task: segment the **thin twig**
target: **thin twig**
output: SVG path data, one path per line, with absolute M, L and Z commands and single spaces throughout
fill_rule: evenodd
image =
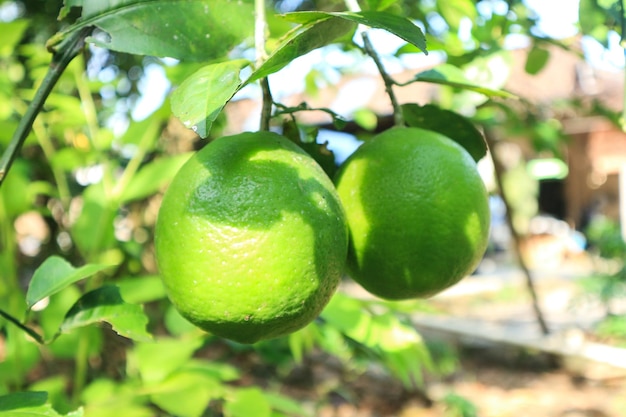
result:
M 265 33 L 266 29 L 265 0 L 255 0 L 255 39 L 256 67 L 259 68 L 265 61 L 267 59 L 265 47 L 266 37 Z M 263 77 L 260 81 L 262 92 L 262 107 L 260 117 L 260 131 L 269 131 L 272 107 L 273 101 L 269 84 L 267 77 Z
M 548 335 L 550 331 L 539 304 L 537 293 L 532 275 L 521 253 L 520 248 L 521 238 L 514 226 L 512 216 L 512 208 L 507 195 L 504 189 L 502 179 L 504 168 L 499 160 L 494 153 L 495 147 L 495 141 L 494 134 L 489 129 L 485 129 L 485 137 L 491 152 L 491 157 L 494 167 L 496 181 L 506 212 L 506 220 L 513 239 L 514 251 L 520 268 L 525 276 L 527 289 L 531 297 L 532 306 L 539 326 L 543 335 Z
M 12 323 L 25 332 L 30 336 L 37 342 L 42 345 L 45 344 L 43 337 L 31 328 L 23 324 L 17 319 L 8 313 L 0 309 L 0 316 L 4 317 L 7 320 Z
M 48 71 L 36 93 L 26 112 L 21 119 L 10 143 L 0 159 L 0 186 L 1 186 L 12 164 L 16 158 L 24 142 L 31 130 L 34 120 L 41 110 L 48 96 L 56 84 L 63 72 L 71 61 L 83 49 L 86 36 L 91 32 L 92 28 L 88 27 L 70 34 L 59 51 L 54 53 Z
M 393 108 L 394 120 L 396 126 L 404 126 L 404 121 L 401 108 L 393 90 L 394 81 L 386 71 L 378 54 L 373 47 L 369 38 L 367 31 L 363 31 L 361 34 L 363 40 L 365 52 L 373 59 L 382 78 L 384 83 L 386 92 L 390 99 Z

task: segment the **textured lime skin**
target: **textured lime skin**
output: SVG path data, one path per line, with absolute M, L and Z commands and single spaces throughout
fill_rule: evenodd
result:
M 350 243 L 347 266 L 350 276 L 371 293 L 381 298 L 396 300 L 431 296 L 456 283 L 476 268 L 487 247 L 489 231 L 489 218 L 488 195 L 471 156 L 456 142 L 435 132 L 414 128 L 393 128 L 367 141 L 344 162 L 335 179 L 337 189 L 347 215 L 350 232 Z
M 155 241 L 157 261 L 170 299 L 182 315 L 197 326 L 213 334 L 242 343 L 250 343 L 287 334 L 303 327 L 316 318 L 335 291 L 344 269 L 348 243 L 348 234 L 345 216 L 332 182 L 312 158 L 289 140 L 274 133 L 257 132 L 219 138 L 196 153 L 180 170 L 164 195 L 155 230 Z

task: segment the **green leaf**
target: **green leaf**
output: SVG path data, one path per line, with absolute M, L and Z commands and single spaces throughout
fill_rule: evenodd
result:
M 332 17 L 327 14 L 321 14 L 318 19 L 314 19 L 311 23 L 304 24 L 291 31 L 276 49 L 272 53 L 264 63 L 252 73 L 246 82 L 246 84 L 267 76 L 278 71 L 297 58 L 318 48 L 328 45 L 340 38 L 353 32 L 356 26 L 354 23 L 337 17 Z
M 437 84 L 445 85 L 456 88 L 464 89 L 480 93 L 489 97 L 517 98 L 516 96 L 506 91 L 493 89 L 478 85 L 469 81 L 462 70 L 455 66 L 448 64 L 442 64 L 432 69 L 421 72 L 416 75 L 413 81 L 436 83 Z
M 389 8 L 399 3 L 398 0 L 368 0 L 369 9 L 372 10 L 376 10 L 381 11 Z
M 482 135 L 471 121 L 457 113 L 448 110 L 442 109 L 434 105 L 427 105 L 421 106 L 412 103 L 401 105 L 405 122 L 408 126 L 431 130 L 442 134 L 452 139 L 462 145 L 474 159 L 477 162 L 485 156 L 487 151 L 487 145 Z
M 28 27 L 30 23 L 28 20 L 17 20 L 10 22 L 4 22 L 0 23 L 0 56 L 4 57 L 8 57 L 14 54 L 14 50 L 16 46 L 22 38 L 24 33 Z
M 166 298 L 166 291 L 162 280 L 160 276 L 132 276 L 134 277 L 122 278 L 116 281 L 116 285 L 118 286 L 122 298 L 127 302 L 135 304 L 142 304 Z
M 41 352 L 35 341 L 25 337 L 24 330 L 15 326 L 9 326 L 2 329 L 3 337 L 3 357 L 0 361 L 0 387 L 13 386 L 18 386 L 23 383 L 31 372 L 42 361 Z
M 48 394 L 45 392 L 17 392 L 11 394 L 0 396 L 0 412 L 41 406 L 47 402 Z
M 432 371 L 435 368 L 429 351 L 418 332 L 411 326 L 403 323 L 391 312 L 386 312 L 388 313 L 377 316 L 374 321 L 374 325 L 379 327 L 378 333 L 380 338 L 381 357 L 383 361 L 392 372 L 402 381 L 405 386 L 410 387 L 422 384 L 424 370 Z
M 91 165 L 95 155 L 95 152 L 72 147 L 64 147 L 53 154 L 49 161 L 54 168 L 62 170 L 66 172 L 70 172 L 76 169 Z
M 30 177 L 33 173 L 33 169 L 30 164 L 23 160 L 18 159 L 12 166 L 11 170 L 0 188 L 0 200 L 3 204 L 4 214 L 9 219 L 14 218 L 23 213 L 31 209 L 34 202 L 34 197 L 28 191 L 29 185 L 32 181 Z
M 60 414 L 47 402 L 48 394 L 45 392 L 18 392 L 6 395 L 0 397 L 0 417 L 83 417 L 82 408 L 64 415 Z
M 156 141 L 157 141 L 162 130 L 163 120 L 158 111 L 150 116 L 143 120 L 131 123 L 128 128 L 122 136 L 115 140 L 116 145 L 129 145 L 137 147 L 142 146 L 146 149 L 151 149 Z
M 288 343 L 291 354 L 295 362 L 300 364 L 303 361 L 305 354 L 311 352 L 315 346 L 317 340 L 320 336 L 317 326 L 313 323 L 303 328 L 288 335 Z
M 136 368 L 145 384 L 151 385 L 162 381 L 175 371 L 181 367 L 191 358 L 193 354 L 202 344 L 202 338 L 186 339 L 176 339 L 160 338 L 151 343 L 138 343 L 131 354 L 131 360 L 132 366 Z
M 427 53 L 427 48 L 424 34 L 419 27 L 406 17 L 382 11 L 363 11 L 359 12 L 296 12 L 283 15 L 285 18 L 296 23 L 309 24 L 315 21 L 326 19 L 330 16 L 337 17 L 368 26 L 385 30 L 416 46 L 422 51 Z
M 465 17 L 473 22 L 477 14 L 476 8 L 473 1 L 469 0 L 447 0 L 437 2 L 437 9 L 448 25 L 455 31 L 459 28 L 461 22 Z
M 60 328 L 60 332 L 67 333 L 74 329 L 100 322 L 108 322 L 116 332 L 122 336 L 139 341 L 148 341 L 152 339 L 151 335 L 145 330 L 148 323 L 148 318 L 144 313 L 141 306 L 127 303 L 121 298 L 119 290 L 116 286 L 108 285 L 87 293 L 77 301 L 67 314 Z
M 123 416 L 142 417 L 155 417 L 155 409 L 149 405 L 149 398 L 145 395 L 138 395 L 138 388 L 136 379 L 127 378 L 120 380 L 111 380 L 101 376 L 96 378 L 85 388 L 81 394 L 81 403 L 85 404 L 85 415 L 89 417 L 119 417 Z
M 141 168 L 133 177 L 122 193 L 121 202 L 125 203 L 130 201 L 143 199 L 154 194 L 173 178 L 180 168 L 190 157 L 192 153 L 185 153 L 169 157 L 165 157 L 152 161 Z
M 114 225 L 114 219 L 117 214 L 118 206 L 112 203 L 105 192 L 103 184 L 101 183 L 91 184 L 85 189 L 82 194 L 83 203 L 81 212 L 76 221 L 71 227 L 71 234 L 74 242 L 83 255 L 87 256 L 100 253 L 107 249 L 111 248 L 115 242 Z
M 608 13 L 599 4 L 597 0 L 580 0 L 579 5 L 579 18 L 578 20 L 582 33 L 592 37 L 606 47 L 608 47 L 608 41 L 609 27 L 607 27 Z
M 171 99 L 171 105 L 173 114 L 180 119 L 185 126 L 194 130 L 199 136 L 204 138 L 208 136 L 212 125 L 226 104 L 238 90 L 241 86 L 240 71 L 249 62 L 244 60 L 233 60 L 220 63 L 208 65 L 197 71 L 185 80 L 173 93 Z
M 164 324 L 168 332 L 173 335 L 180 337 L 186 336 L 190 334 L 197 334 L 198 332 L 202 332 L 198 327 L 194 325 L 181 315 L 179 311 L 171 304 L 165 309 Z
M 322 312 L 321 317 L 328 323 L 344 334 L 358 342 L 370 347 L 376 345 L 379 340 L 376 336 L 371 333 L 372 320 L 371 315 L 364 314 L 361 303 L 357 300 L 340 294 L 336 294 Z
M 525 65 L 525 71 L 529 74 L 534 75 L 540 72 L 544 68 L 548 61 L 551 53 L 547 50 L 536 45 L 535 44 L 528 54 Z
M 128 53 L 199 61 L 219 58 L 224 56 L 253 35 L 254 23 L 253 3 L 248 1 L 212 0 L 145 0 L 85 1 L 71 0 L 61 11 L 61 16 L 65 17 L 70 6 L 82 7 L 82 16 L 77 22 L 56 36 L 50 44 L 52 48 L 58 47 L 58 41 L 63 39 L 69 33 L 87 26 L 95 26 L 107 33 L 107 37 L 92 37 L 87 40 L 104 48 Z
M 364 11 L 356 13 L 337 13 L 338 16 L 348 19 L 361 24 L 385 30 L 395 35 L 409 43 L 414 45 L 419 48 L 422 52 L 427 53 L 427 47 L 424 34 L 419 27 L 406 17 L 385 12 L 373 11 Z
M 71 7 L 82 7 L 83 0 L 64 0 L 63 3 L 63 7 L 61 7 L 58 19 L 61 20 L 67 16 L 70 12 Z
M 233 396 L 229 398 L 224 406 L 224 417 L 248 417 L 252 416 L 259 417 L 271 417 L 271 408 L 268 400 L 260 389 L 256 388 L 242 388 L 233 392 Z
M 58 292 L 76 282 L 112 267 L 112 265 L 92 264 L 88 264 L 79 268 L 75 268 L 63 258 L 56 256 L 50 256 L 38 267 L 33 276 L 27 291 L 26 299 L 28 308 L 31 309 L 37 302 Z
M 362 108 L 354 112 L 353 117 L 354 120 L 359 126 L 368 131 L 374 131 L 378 124 L 378 118 L 376 114 L 371 110 L 366 108 Z
M 192 358 L 185 363 L 181 368 L 187 371 L 191 371 L 202 374 L 217 380 L 225 382 L 231 382 L 241 378 L 239 370 L 234 366 L 226 363 Z
M 338 293 L 331 300 L 322 313 L 322 318 L 326 321 L 327 327 L 335 328 L 349 338 L 368 348 L 408 387 L 421 383 L 422 374 L 425 369 L 433 370 L 433 363 L 429 352 L 418 332 L 411 326 L 400 321 L 393 310 L 380 313 L 374 313 L 361 301 Z M 329 332 L 324 335 L 328 337 Z
M 168 412 L 170 415 L 182 417 L 201 417 L 212 399 L 222 397 L 224 393 L 224 388 L 220 382 L 201 374 L 192 372 L 182 372 L 175 373 L 157 386 L 151 388 L 158 392 L 150 396 L 151 400 L 160 408 Z

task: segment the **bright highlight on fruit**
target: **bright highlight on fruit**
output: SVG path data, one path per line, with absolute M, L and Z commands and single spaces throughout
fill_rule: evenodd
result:
M 348 271 L 352 278 L 372 294 L 382 298 L 396 300 L 432 296 L 456 283 L 477 267 L 487 247 L 489 231 L 489 217 L 488 196 L 483 182 L 477 171 L 475 162 L 463 147 L 452 140 L 435 132 L 414 128 L 393 128 L 367 141 L 346 160 L 338 173 L 335 183 L 346 212 L 351 237 L 348 258 Z
M 170 299 L 182 315 L 197 326 L 218 336 L 244 343 L 250 343 L 283 335 L 298 330 L 316 318 L 335 291 L 344 269 L 348 243 L 348 234 L 344 212 L 332 182 L 312 158 L 286 138 L 270 132 L 257 132 L 219 138 L 195 154 L 178 173 L 165 194 L 156 224 L 155 239 L 157 261 Z

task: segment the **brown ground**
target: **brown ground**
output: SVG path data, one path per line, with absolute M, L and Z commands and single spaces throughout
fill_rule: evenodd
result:
M 318 417 L 556 417 L 626 417 L 626 369 L 608 368 L 589 361 L 573 361 L 569 358 L 552 357 L 540 352 L 531 352 L 515 346 L 477 341 L 462 341 L 443 335 L 443 339 L 460 355 L 457 370 L 447 377 L 430 377 L 422 392 L 409 392 L 396 382 L 377 371 L 352 379 L 339 375 L 329 376 L 328 361 L 322 360 L 312 364 L 309 376 L 314 381 L 308 388 L 309 395 L 324 381 L 330 386 L 340 387 L 319 393 L 327 402 L 314 413 Z M 524 326 L 537 326 L 523 280 L 515 279 L 495 290 L 472 292 L 472 286 L 484 286 L 486 281 L 474 277 L 467 280 L 465 289 L 433 300 L 433 304 L 451 316 L 514 326 L 524 332 Z M 541 306 L 553 332 L 565 332 L 572 328 L 597 342 L 589 332 L 590 324 L 598 313 L 597 305 L 581 302 L 578 296 L 580 288 L 572 279 L 552 279 L 542 276 L 536 283 Z M 445 397 L 452 393 L 461 397 L 475 407 L 475 413 L 459 414 L 446 407 Z M 297 389 L 297 383 L 290 381 L 286 392 L 302 398 L 308 396 Z M 423 334 L 427 339 L 433 335 Z
M 369 372 L 358 377 L 350 377 L 322 356 L 309 363 L 307 371 L 288 380 L 283 392 L 310 404 L 316 417 L 462 417 L 446 406 L 445 396 L 453 393 L 465 399 L 475 407 L 476 413 L 465 416 L 496 417 L 626 417 L 626 378 L 613 378 L 602 380 L 591 380 L 555 366 L 544 356 L 529 355 L 522 352 L 497 352 L 491 349 L 474 348 L 461 351 L 459 370 L 445 379 L 430 378 L 423 392 L 405 390 L 401 385 L 378 372 Z

